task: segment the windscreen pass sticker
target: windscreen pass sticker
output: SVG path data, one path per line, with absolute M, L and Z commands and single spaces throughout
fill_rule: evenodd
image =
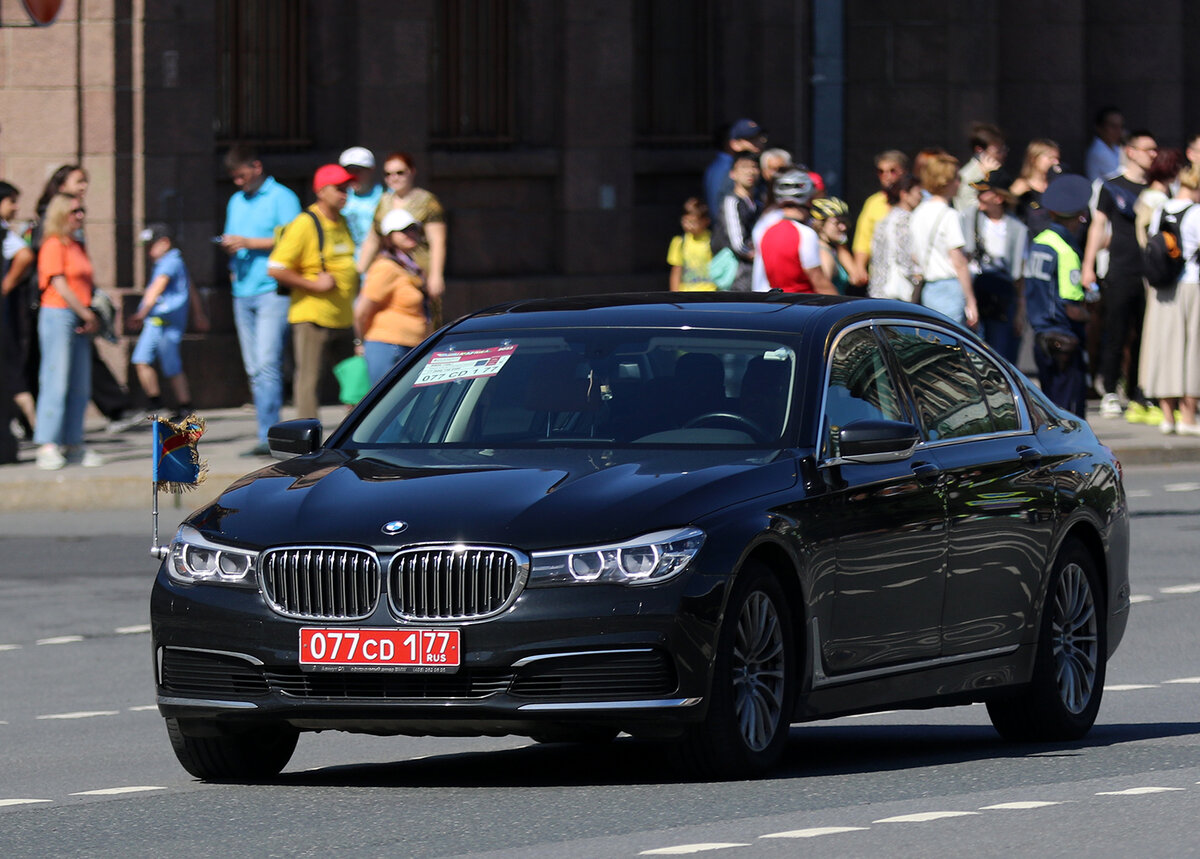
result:
M 433 353 L 428 362 L 421 372 L 413 386 L 426 386 L 461 380 L 465 380 L 496 375 L 516 350 L 516 345 L 508 345 L 483 349 Z

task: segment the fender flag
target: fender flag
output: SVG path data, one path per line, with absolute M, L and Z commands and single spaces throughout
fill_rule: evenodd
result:
M 208 465 L 200 460 L 196 443 L 205 431 L 205 421 L 191 414 L 178 424 L 159 417 L 153 420 L 153 466 L 152 479 L 157 489 L 177 494 L 192 489 L 204 480 Z

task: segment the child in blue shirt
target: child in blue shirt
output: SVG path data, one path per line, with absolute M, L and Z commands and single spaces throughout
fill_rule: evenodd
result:
M 190 287 L 190 278 L 180 252 L 173 244 L 169 228 L 164 224 L 152 224 L 142 232 L 141 239 L 154 263 L 150 281 L 137 310 L 130 320 L 133 325 L 143 327 L 132 356 L 139 383 L 148 396 L 151 414 L 160 414 L 162 407 L 161 391 L 154 363 L 157 358 L 164 376 L 171 387 L 177 404 L 170 418 L 178 423 L 192 412 L 190 389 L 182 365 L 180 345 L 188 324 L 189 306 L 194 305 L 197 330 L 208 331 L 209 324 L 202 307 Z

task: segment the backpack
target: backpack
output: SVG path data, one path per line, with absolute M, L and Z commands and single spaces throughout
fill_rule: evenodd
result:
M 1183 255 L 1180 225 L 1184 215 L 1191 207 L 1190 205 L 1181 211 L 1173 213 L 1163 210 L 1160 217 L 1159 231 L 1148 237 L 1145 247 L 1142 250 L 1142 261 L 1143 275 L 1151 286 L 1161 289 L 1173 286 L 1180 280 L 1186 260 Z

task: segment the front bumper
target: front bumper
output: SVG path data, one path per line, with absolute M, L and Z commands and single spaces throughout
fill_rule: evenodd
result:
M 343 624 L 297 620 L 274 613 L 257 590 L 223 585 L 181 585 L 160 571 L 150 599 L 158 707 L 165 717 L 236 727 L 241 723 L 286 722 L 304 730 L 334 729 L 369 733 L 458 736 L 537 733 L 548 728 L 604 726 L 642 735 L 672 736 L 704 715 L 716 631 L 710 616 L 715 582 L 689 576 L 657 586 L 576 585 L 526 589 L 505 613 L 487 620 L 450 624 L 461 632 L 462 665 L 451 673 L 411 673 L 371 670 L 312 671 L 299 667 L 299 630 L 306 626 L 361 628 L 432 626 L 402 623 L 391 616 L 384 599 L 369 619 Z

